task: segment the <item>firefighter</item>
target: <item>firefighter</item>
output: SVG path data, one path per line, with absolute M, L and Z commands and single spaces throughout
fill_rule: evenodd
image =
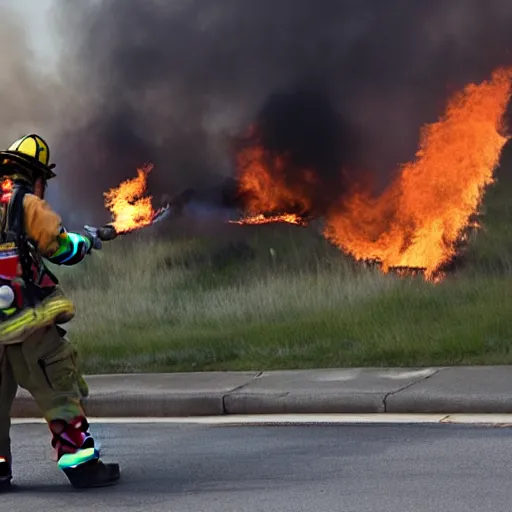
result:
M 66 332 L 61 326 L 74 317 L 74 305 L 60 290 L 57 279 L 46 266 L 43 258 L 57 265 L 75 265 L 94 249 L 101 249 L 101 242 L 91 233 L 75 233 L 67 232 L 58 216 L 44 199 L 47 181 L 55 176 L 54 165 L 50 163 L 49 147 L 41 137 L 33 133 L 15 141 L 7 151 L 0 151 L 0 176 L 5 179 L 0 195 L 0 487 L 8 488 L 12 478 L 12 463 L 9 433 L 10 427 L 10 409 L 19 385 L 29 391 L 42 412 L 50 430 L 59 468 L 63 470 L 74 487 L 94 487 L 112 484 L 119 479 L 120 473 L 118 464 L 104 464 L 100 459 L 99 449 L 90 433 L 82 402 L 88 394 L 88 387 L 76 366 L 76 352 L 64 336 Z

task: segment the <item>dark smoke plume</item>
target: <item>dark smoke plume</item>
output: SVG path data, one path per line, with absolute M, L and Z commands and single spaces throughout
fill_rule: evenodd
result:
M 420 126 L 439 117 L 449 95 L 470 81 L 486 79 L 496 66 L 512 64 L 512 2 L 506 0 L 162 0 L 102 0 L 98 2 L 59 2 L 59 15 L 63 28 L 63 75 L 76 100 L 68 111 L 74 121 L 61 130 L 57 151 L 65 171 L 60 178 L 68 199 L 67 208 L 79 211 L 102 211 L 102 192 L 135 173 L 135 167 L 149 160 L 156 164 L 150 183 L 153 194 L 176 193 L 185 188 L 215 188 L 234 172 L 230 152 L 232 141 L 256 120 L 264 121 L 268 142 L 289 150 L 300 163 L 310 163 L 326 178 L 324 190 L 333 191 L 334 173 L 339 165 L 376 173 L 385 181 L 398 164 L 414 157 Z M 316 132 L 307 138 L 293 127 L 308 126 L 309 121 Z

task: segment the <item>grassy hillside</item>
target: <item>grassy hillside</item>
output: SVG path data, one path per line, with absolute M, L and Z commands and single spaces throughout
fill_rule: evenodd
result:
M 498 183 L 487 191 L 481 221 L 482 229 L 471 235 L 465 254 L 441 284 L 426 283 L 420 278 L 400 278 L 354 262 L 329 245 L 314 229 L 289 226 L 226 226 L 196 238 L 176 238 L 138 234 L 114 241 L 78 267 L 57 270 L 65 290 L 76 300 L 77 318 L 69 326 L 70 337 L 79 348 L 86 372 L 169 371 L 294 368 L 373 365 L 432 365 L 512 362 L 512 187 L 507 154 L 498 177 Z

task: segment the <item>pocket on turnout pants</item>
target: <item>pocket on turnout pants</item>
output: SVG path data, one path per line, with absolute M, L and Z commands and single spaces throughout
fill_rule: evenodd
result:
M 76 363 L 76 350 L 69 342 L 65 342 L 55 351 L 51 354 L 39 359 L 39 364 L 47 382 L 51 389 L 62 392 L 70 392 L 71 390 L 78 389 L 82 397 L 88 396 L 88 388 L 86 382 L 79 373 Z

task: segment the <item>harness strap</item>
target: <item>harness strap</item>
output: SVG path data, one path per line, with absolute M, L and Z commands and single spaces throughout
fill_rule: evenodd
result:
M 25 284 L 29 305 L 33 307 L 36 303 L 33 286 L 34 284 L 32 263 L 27 236 L 25 230 L 25 220 L 23 202 L 25 196 L 29 191 L 26 186 L 16 185 L 11 198 L 7 207 L 6 218 L 5 231 L 10 232 L 15 236 L 22 270 L 22 277 Z

